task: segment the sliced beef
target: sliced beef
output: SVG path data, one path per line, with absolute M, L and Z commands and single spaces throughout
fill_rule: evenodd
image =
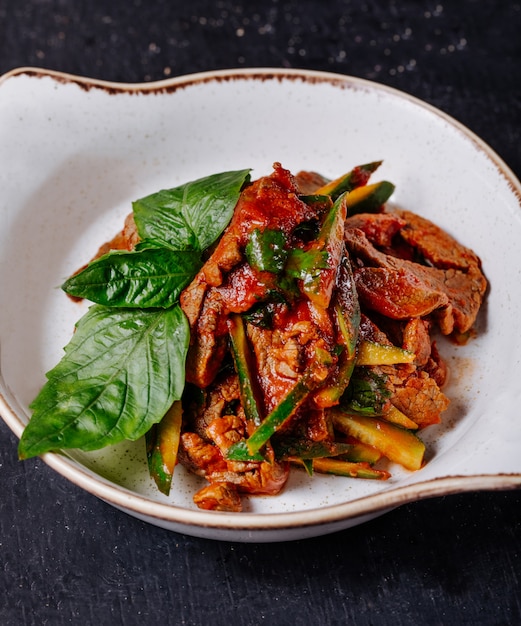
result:
M 228 512 L 242 512 L 242 502 L 237 490 L 236 485 L 228 482 L 217 483 L 217 482 L 206 485 L 194 494 L 193 499 L 195 504 L 200 508 L 206 510 L 212 510 Z
M 400 230 L 400 237 L 416 250 L 423 258 L 433 266 L 442 269 L 456 269 L 473 273 L 482 266 L 480 260 L 472 250 L 464 246 L 440 227 L 423 217 L 409 211 L 401 209 L 395 209 L 389 214 L 404 221 L 404 226 Z
M 435 380 L 430 377 L 426 372 L 419 370 L 416 375 L 408 377 L 403 386 L 395 388 L 392 398 L 393 405 L 400 410 L 422 428 L 430 425 L 439 423 L 441 420 L 441 413 L 447 409 L 449 404 L 449 400 L 443 393 L 438 386 Z
M 468 331 L 474 323 L 483 299 L 487 284 L 486 280 L 477 264 L 471 264 L 465 269 L 431 267 L 387 254 L 378 250 L 360 229 L 346 229 L 346 243 L 351 255 L 359 260 L 359 266 L 355 271 L 355 278 L 361 300 L 370 308 L 395 318 L 405 318 L 415 315 L 425 315 L 436 310 L 436 320 L 444 334 L 449 334 L 455 330 L 462 332 Z M 413 299 L 409 302 L 405 297 L 406 293 Z M 376 290 L 376 296 L 371 296 L 372 290 Z
M 363 232 L 371 243 L 378 247 L 387 247 L 391 246 L 395 235 L 407 224 L 406 220 L 401 217 L 396 213 L 363 213 L 356 214 L 347 218 L 345 224 L 345 229 L 358 229 Z

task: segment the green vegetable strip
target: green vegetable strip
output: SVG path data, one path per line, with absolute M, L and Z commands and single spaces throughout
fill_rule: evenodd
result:
M 311 390 L 306 376 L 303 376 L 295 385 L 286 396 L 273 410 L 265 419 L 262 423 L 250 436 L 245 443 L 248 451 L 250 455 L 255 455 L 267 443 L 270 438 L 296 411 L 300 407 L 310 394 Z M 227 458 L 230 460 L 244 460 L 244 445 L 235 444 L 228 449 Z
M 256 426 L 260 425 L 262 421 L 261 413 L 255 392 L 257 385 L 254 371 L 252 363 L 252 355 L 248 343 L 243 320 L 239 315 L 233 315 L 227 321 L 231 342 L 231 347 L 239 382 L 241 402 L 247 420 L 251 422 Z
M 169 495 L 172 481 L 177 460 L 177 456 L 180 440 L 182 421 L 182 405 L 181 401 L 176 401 L 169 410 L 160 422 L 152 427 L 146 434 L 147 452 L 147 458 L 150 475 L 154 480 L 159 490 L 165 495 Z
M 336 381 L 331 385 L 325 387 L 318 392 L 316 398 L 318 404 L 324 406 L 332 406 L 338 402 L 347 388 L 352 376 L 356 362 L 356 348 L 359 336 L 360 316 L 360 306 L 350 263 L 345 251 L 337 274 L 336 291 L 333 307 L 336 322 L 344 349 L 339 358 L 339 369 Z
M 283 232 L 278 230 L 266 229 L 262 231 L 259 229 L 254 229 L 246 246 L 245 251 L 246 258 L 250 266 L 259 271 L 264 271 L 279 274 L 284 268 L 288 252 L 285 248 L 286 238 Z
M 369 185 L 359 186 L 352 190 L 347 194 L 346 201 L 348 209 L 348 215 L 353 215 L 359 213 L 373 213 L 379 211 L 384 203 L 387 201 L 394 191 L 395 188 L 393 184 L 387 181 L 383 181 Z
M 317 266 L 313 266 L 303 281 L 303 291 L 314 303 L 324 308 L 329 306 L 334 286 L 337 272 L 344 250 L 344 226 L 347 213 L 347 206 L 345 202 L 345 195 L 341 195 L 326 216 L 316 239 L 311 245 L 308 251 L 327 252 L 327 268 L 322 268 Z
M 424 443 L 412 432 L 380 419 L 358 415 L 353 415 L 345 412 L 340 409 L 333 409 L 332 415 L 335 428 L 361 441 L 378 449 L 390 460 L 400 464 L 410 470 L 418 470 L 422 467 L 425 448 Z
M 374 469 L 367 463 L 354 463 L 333 458 L 318 458 L 312 460 L 312 469 L 317 472 L 342 476 L 347 477 L 368 479 L 385 480 L 391 476 L 387 471 Z
M 377 161 L 355 167 L 348 173 L 324 185 L 314 192 L 318 195 L 329 195 L 335 200 L 342 194 L 358 187 L 365 185 L 374 171 L 381 165 L 382 161 Z
M 321 458 L 342 455 L 346 455 L 352 453 L 355 447 L 354 444 L 347 443 L 323 441 L 317 442 L 307 439 L 302 440 L 289 437 L 291 438 L 282 438 L 273 443 L 273 448 L 277 458 L 286 459 L 292 458 L 305 459 Z

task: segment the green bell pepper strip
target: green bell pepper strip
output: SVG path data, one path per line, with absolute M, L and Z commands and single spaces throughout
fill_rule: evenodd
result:
M 263 272 L 265 271 L 277 274 L 281 273 L 284 267 L 289 252 L 284 248 L 287 242 L 286 237 L 282 231 L 278 230 L 266 229 L 262 231 L 257 228 L 251 233 L 250 238 L 245 248 L 245 252 L 246 258 L 250 266 L 259 271 Z
M 351 454 L 354 444 L 340 442 L 322 441 L 317 442 L 307 439 L 300 439 L 293 437 L 283 437 L 271 443 L 277 458 L 285 460 L 291 458 L 297 458 L 302 460 Z
M 394 191 L 395 186 L 387 180 L 369 185 L 363 185 L 352 190 L 347 194 L 346 201 L 348 209 L 348 215 L 353 215 L 359 213 L 374 213 L 380 211 L 383 204 L 385 204 Z
M 335 382 L 326 386 L 318 391 L 315 397 L 316 404 L 326 407 L 337 404 L 348 386 L 356 363 L 360 321 L 361 313 L 353 275 L 347 251 L 344 251 L 337 274 L 336 287 L 333 304 L 333 312 L 339 336 L 343 350 L 339 358 L 338 370 Z

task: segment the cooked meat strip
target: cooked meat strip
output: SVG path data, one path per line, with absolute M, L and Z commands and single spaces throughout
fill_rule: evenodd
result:
M 260 385 L 264 401 L 264 410 L 267 415 L 286 395 L 304 373 L 310 377 L 309 386 L 316 386 L 325 380 L 335 359 L 332 354 L 335 344 L 335 335 L 331 320 L 327 312 L 316 307 L 309 301 L 301 299 L 292 306 L 280 305 L 276 310 L 273 327 L 268 329 L 257 326 L 251 323 L 247 323 L 247 333 L 254 351 Z M 328 363 L 316 356 L 320 354 L 327 355 Z
M 398 232 L 407 224 L 406 220 L 401 217 L 396 213 L 363 213 L 356 214 L 347 218 L 345 224 L 345 229 L 350 229 L 357 228 L 364 232 L 370 242 L 379 247 L 388 247 L 392 245 L 393 239 Z
M 416 354 L 415 364 L 420 367 L 426 365 L 429 360 L 432 351 L 430 333 L 430 323 L 420 318 L 413 318 L 407 322 L 403 331 L 403 337 L 402 348 Z
M 194 494 L 193 499 L 195 504 L 200 508 L 206 510 L 212 510 L 228 512 L 242 512 L 242 502 L 235 485 L 227 482 L 222 483 L 213 483 L 206 485 Z
M 401 268 L 395 269 L 387 267 L 361 267 L 354 272 L 356 286 L 360 302 L 366 307 L 393 319 L 405 319 L 425 316 L 442 307 L 446 307 L 449 303 L 449 299 L 446 293 L 427 284 L 425 280 L 420 280 L 415 273 L 409 269 Z
M 213 384 L 202 392 L 202 400 L 192 402 L 185 410 L 185 420 L 179 452 L 180 462 L 192 472 L 203 477 L 211 483 L 226 485 L 226 489 L 202 490 L 193 498 L 197 505 L 205 507 L 229 505 L 230 489 L 232 485 L 238 491 L 248 493 L 276 494 L 283 487 L 287 479 L 289 468 L 286 463 L 278 463 L 273 459 L 263 462 L 235 462 L 226 460 L 226 452 L 231 445 L 244 438 L 249 433 L 243 410 L 239 403 L 239 391 L 237 375 L 232 372 L 221 374 Z M 232 406 L 236 409 L 236 413 L 229 412 Z M 223 503 L 218 499 L 223 497 Z
M 379 251 L 360 229 L 348 229 L 345 234 L 347 247 L 353 256 L 366 266 L 355 270 L 355 279 L 361 292 L 361 301 L 365 299 L 368 306 L 377 310 L 387 288 L 388 305 L 382 304 L 385 309 L 382 313 L 405 318 L 414 315 L 425 315 L 429 307 L 432 313 L 437 308 L 436 319 L 443 334 L 449 334 L 454 330 L 465 332 L 471 328 L 475 321 L 486 289 L 486 280 L 478 266 L 472 263 L 466 270 L 452 268 L 446 269 L 424 266 L 406 259 L 401 259 Z M 406 291 L 416 300 L 407 303 L 403 297 Z M 378 289 L 379 298 L 371 298 L 370 292 L 374 289 Z M 422 291 L 425 296 L 424 313 L 421 304 Z M 399 308 L 402 304 L 406 307 L 401 315 Z M 392 306 L 395 299 L 397 303 L 396 311 Z
M 301 194 L 306 195 L 310 195 L 314 194 L 316 190 L 325 185 L 329 180 L 317 172 L 309 171 L 300 171 L 294 176 Z
M 441 391 L 435 381 L 425 372 L 419 370 L 416 375 L 408 377 L 404 385 L 395 389 L 391 400 L 394 406 L 400 410 L 417 424 L 421 428 L 441 422 L 441 413 L 446 410 L 449 404 L 449 400 Z
M 476 269 L 482 268 L 479 257 L 470 249 L 461 244 L 440 227 L 423 217 L 409 211 L 397 208 L 388 214 L 403 219 L 404 225 L 400 232 L 400 237 L 417 250 L 424 259 L 439 269 L 459 269 L 477 274 Z

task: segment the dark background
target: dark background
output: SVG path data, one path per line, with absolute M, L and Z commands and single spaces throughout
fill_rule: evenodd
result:
M 440 498 L 404 506 L 365 525 L 325 537 L 283 544 L 256 545 L 215 542 L 174 534 L 135 520 L 74 487 L 39 460 L 17 462 L 15 437 L 0 423 L 0 621 L 1 625 L 124 624 L 214 624 L 275 625 L 521 624 L 521 492 L 476 493 Z M 521 176 L 521 8 L 519 2 L 467 0 L 445 2 L 325 0 L 231 2 L 227 0 L 177 2 L 136 0 L 0 0 L 0 72 L 29 65 L 114 81 L 137 82 L 156 80 L 203 70 L 259 66 L 309 68 L 353 75 L 385 83 L 423 99 L 462 121 L 495 149 L 517 175 Z

